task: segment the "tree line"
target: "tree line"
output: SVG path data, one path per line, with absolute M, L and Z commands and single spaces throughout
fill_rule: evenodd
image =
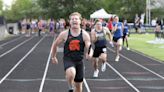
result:
M 146 12 L 146 0 L 14 0 L 14 1 L 9 9 L 8 7 L 6 10 L 2 10 L 2 0 L 0 0 L 0 9 L 1 13 L 0 14 L 10 21 L 15 21 L 19 20 L 23 18 L 37 18 L 41 17 L 46 19 L 49 18 L 56 18 L 54 19 L 63 18 L 68 18 L 69 14 L 75 11 L 77 11 L 81 13 L 83 17 L 89 19 L 90 15 L 90 14 L 99 9 L 104 8 L 107 12 L 111 14 L 115 14 L 121 17 L 121 18 L 125 18 L 129 20 L 131 22 L 133 21 L 136 14 L 140 14 L 139 15 Z M 153 10 L 152 11 L 152 16 L 157 16 L 163 17 L 164 12 L 163 9 L 155 9 Z

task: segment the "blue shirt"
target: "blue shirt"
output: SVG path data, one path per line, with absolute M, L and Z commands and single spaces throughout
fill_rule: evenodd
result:
M 128 30 L 128 25 L 126 23 L 124 26 L 123 34 L 128 34 L 129 28 Z
M 121 22 L 115 23 L 117 22 L 113 22 L 113 27 L 115 27 L 117 23 L 117 28 L 115 32 L 114 33 L 113 37 L 118 38 L 123 36 L 122 23 Z

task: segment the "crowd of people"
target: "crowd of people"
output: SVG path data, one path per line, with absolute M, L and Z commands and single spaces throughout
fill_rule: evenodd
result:
M 39 33 L 36 35 L 41 36 L 41 33 L 45 33 L 47 32 L 52 36 L 53 36 L 55 32 L 59 32 L 64 31 L 64 29 L 68 28 L 69 24 L 68 21 L 65 20 L 61 18 L 62 19 L 54 20 L 53 18 L 47 19 L 49 20 L 45 20 L 41 18 L 39 19 L 23 19 L 19 21 L 18 21 L 17 25 L 18 24 L 19 33 L 22 34 L 20 33 L 25 33 L 27 37 L 34 33 Z
M 153 28 L 153 31 L 151 31 L 155 33 L 155 40 L 161 42 L 159 41 L 164 41 L 164 31 L 163 29 L 164 23 L 162 18 L 155 17 L 157 18 L 152 19 L 151 24 L 147 25 L 144 25 L 144 21 L 143 23 L 144 19 L 144 18 L 141 17 L 143 16 L 139 17 L 138 15 L 137 13 L 135 17 L 134 24 L 135 32 L 138 33 L 145 33 L 146 31 L 146 27 L 150 29 L 151 28 Z

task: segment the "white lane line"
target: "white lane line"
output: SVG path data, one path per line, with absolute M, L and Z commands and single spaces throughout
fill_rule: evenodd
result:
M 7 54 L 11 52 L 25 43 L 32 39 L 34 37 L 30 37 L 32 38 L 26 40 L 23 42 L 19 44 L 13 48 L 0 55 L 0 59 L 1 58 Z
M 2 47 L 8 44 L 18 40 L 19 39 L 20 39 L 24 36 L 20 36 L 20 37 L 13 40 L 7 42 L 0 45 L 0 47 Z
M 145 80 L 145 82 L 150 81 L 162 81 L 162 79 L 160 78 L 152 78 L 148 77 L 150 78 L 126 78 L 127 80 L 136 81 L 140 81 L 144 82 Z M 122 78 L 118 78 L 108 79 L 92 79 L 88 78 L 84 80 L 92 81 L 105 82 L 119 81 L 122 81 Z M 24 82 L 36 81 L 40 81 L 43 79 L 41 78 L 27 79 L 12 79 L 6 78 L 5 81 L 11 81 Z M 64 81 L 63 82 L 68 80 L 64 79 L 55 79 L 47 78 L 44 80 L 49 81 L 62 81 L 60 82 Z
M 52 51 L 50 47 L 50 51 L 49 55 L 46 66 L 42 80 L 40 85 L 39 92 L 42 92 L 43 90 L 44 85 L 47 74 L 49 66 L 50 61 L 51 59 L 51 55 Z M 53 45 L 53 43 L 55 39 L 55 36 L 53 41 L 52 43 Z M 51 45 L 51 46 L 52 46 L 52 45 Z
M 87 90 L 87 92 L 91 92 L 91 91 L 85 78 L 83 80 L 85 86 Z M 84 65 L 84 72 L 86 68 L 85 67 Z M 88 80 L 88 79 L 87 78 L 87 80 Z
M 108 63 L 107 64 L 108 66 L 121 77 L 127 84 L 133 88 L 136 92 L 140 92 L 139 89 L 138 89 L 131 83 L 122 75 L 113 67 Z
M 30 54 L 38 45 L 45 37 L 45 36 L 40 40 L 38 40 L 40 41 L 36 43 L 34 47 L 33 45 L 33 47 L 24 57 L 20 59 L 16 65 L 4 76 L 0 81 L 0 83 L 1 85 L 3 81 L 12 73 L 23 60 L 27 57 L 29 56 L 27 55 L 31 55 Z
M 37 81 L 41 81 L 43 79 L 41 78 L 38 78 L 34 79 L 5 79 L 5 81 L 9 81 L 22 82 L 26 82 Z M 47 81 L 55 81 L 66 82 L 68 80 L 64 79 L 54 79 L 46 78 Z
M 142 65 L 138 63 L 133 60 L 132 60 L 125 56 L 121 54 L 120 55 L 120 56 L 135 64 L 140 67 L 148 71 L 161 78 L 162 79 L 164 79 L 164 77 L 157 73 L 149 69 Z M 109 50 L 115 53 L 115 51 L 111 49 L 108 47 L 107 47 Z
M 84 80 L 84 84 L 87 90 L 87 92 L 91 92 L 91 91 L 85 78 L 84 78 L 83 82 Z

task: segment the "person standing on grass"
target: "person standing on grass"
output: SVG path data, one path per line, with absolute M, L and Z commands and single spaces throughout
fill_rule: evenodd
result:
M 94 28 L 91 32 L 91 37 L 93 44 L 94 42 L 95 47 L 93 56 L 93 60 L 92 58 L 93 62 L 94 72 L 93 77 L 96 77 L 94 78 L 98 77 L 99 72 L 98 68 L 98 64 L 99 62 L 97 61 L 102 61 L 102 65 L 101 70 L 103 73 L 106 69 L 107 55 L 107 48 L 106 44 L 107 46 L 107 41 L 106 36 L 106 34 L 109 39 L 111 44 L 112 44 L 112 36 L 110 32 L 107 27 L 103 27 L 103 26 L 102 22 L 98 21 L 97 21 L 95 25 L 95 30 Z
M 57 52 L 57 47 L 62 43 L 64 43 L 64 55 L 63 60 L 66 77 L 67 80 L 69 85 L 69 92 L 82 92 L 83 83 L 84 73 L 84 68 L 83 61 L 84 51 L 85 47 L 88 53 L 86 53 L 86 57 L 87 59 L 91 57 L 93 53 L 93 51 L 91 47 L 91 43 L 89 34 L 84 30 L 83 31 L 80 27 L 81 21 L 81 14 L 77 12 L 74 12 L 69 16 L 70 20 L 70 29 L 66 30 L 61 32 L 54 42 L 52 46 L 52 63 L 57 64 L 58 62 L 58 60 L 56 56 Z
M 156 41 L 160 41 L 161 37 L 160 32 L 161 34 L 161 20 L 157 18 L 155 30 L 154 29 L 155 33 Z
M 115 61 L 119 61 L 120 55 L 119 57 L 119 53 L 122 49 L 122 43 L 123 29 L 123 25 L 120 21 L 119 23 L 119 17 L 117 16 L 114 17 L 113 27 L 113 31 L 114 33 L 113 38 L 113 42 L 115 46 L 116 50 L 116 56 Z

